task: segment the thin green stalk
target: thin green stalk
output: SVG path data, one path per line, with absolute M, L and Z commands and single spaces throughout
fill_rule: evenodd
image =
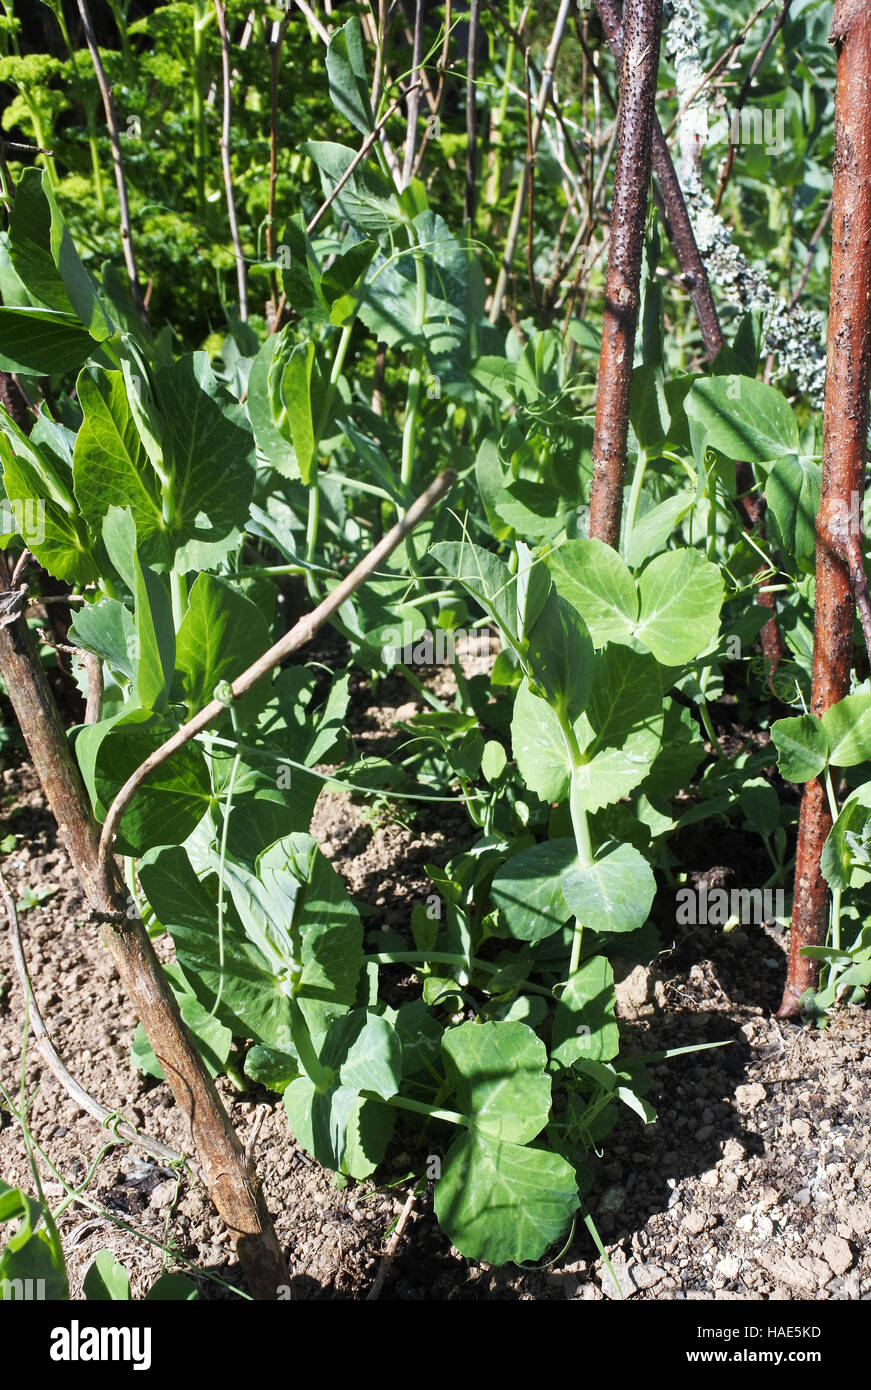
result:
M 336 1078 L 331 1068 L 325 1066 L 320 1062 L 307 1021 L 296 999 L 292 997 L 289 1002 L 289 1009 L 291 1020 L 291 1033 L 294 1047 L 305 1074 L 312 1082 L 319 1093 L 325 1093 L 334 1083 Z
M 216 1014 L 222 999 L 225 975 L 224 970 L 224 945 L 225 895 L 224 885 L 228 832 L 233 802 L 233 795 L 236 777 L 242 756 L 237 748 L 232 761 L 224 807 L 218 870 L 218 896 L 217 900 L 218 916 L 218 938 L 219 986 L 214 1005 L 211 1011 L 212 1017 Z M 239 731 L 238 718 L 232 704 L 229 709 L 234 735 L 238 736 Z
M 173 618 L 174 625 L 177 632 L 187 611 L 188 599 L 186 576 L 173 569 L 170 573 L 170 588 Z
M 205 62 L 204 31 L 210 17 L 210 12 L 205 10 L 202 0 L 194 0 L 192 86 L 191 90 L 193 121 L 193 142 L 196 196 L 198 216 L 202 217 L 205 209 L 205 172 L 207 152 L 207 137 L 203 91 L 206 79 Z
M 570 809 L 579 862 L 583 869 L 589 869 L 594 862 L 588 822 L 580 782 L 580 774 L 585 762 L 573 727 L 567 715 L 561 709 L 555 709 L 569 760 L 571 772 L 570 777 Z M 569 971 L 569 978 L 579 969 L 583 932 L 583 925 L 580 918 L 576 918 L 573 934 Z
M 647 468 L 649 457 L 647 453 L 643 448 L 639 447 L 638 456 L 633 474 L 626 514 L 623 547 L 624 556 L 628 551 L 631 534 L 636 524 L 638 507 L 643 483 Z
M 395 964 L 443 963 L 467 966 L 466 958 L 456 953 L 431 951 L 421 952 L 401 952 L 368 953 L 364 958 L 364 962 L 373 962 L 384 965 Z M 491 974 L 497 974 L 504 966 L 472 956 L 468 963 L 476 970 Z M 552 990 L 526 980 L 520 987 L 526 992 L 538 994 L 553 1001 L 554 997 Z
M 319 473 L 317 454 L 327 425 L 335 391 L 342 372 L 356 316 L 342 329 L 334 356 L 327 388 L 315 432 L 314 450 L 315 454 L 314 473 L 308 492 L 308 507 L 306 541 L 306 565 L 313 566 L 317 543 L 320 511 Z M 306 571 L 306 587 L 311 598 L 320 600 L 322 592 L 311 567 Z
M 473 1122 L 471 1118 L 454 1111 L 438 1108 L 421 1101 L 399 1095 L 390 1097 L 390 1105 L 397 1108 L 404 1109 L 413 1113 L 444 1121 L 467 1128 L 472 1128 Z M 363 1098 L 376 1100 L 382 1099 L 373 1093 L 365 1090 L 360 1093 Z
M 490 209 L 495 208 L 499 203 L 502 192 L 502 169 L 504 140 L 504 124 L 507 114 L 511 91 L 513 72 L 516 55 L 516 46 L 513 36 L 509 36 L 506 49 L 504 77 L 499 101 L 492 115 L 490 141 L 492 153 L 492 163 L 487 188 L 486 204 Z M 515 0 L 509 0 L 508 22 L 512 33 L 516 30 Z M 489 221 L 492 226 L 492 214 Z

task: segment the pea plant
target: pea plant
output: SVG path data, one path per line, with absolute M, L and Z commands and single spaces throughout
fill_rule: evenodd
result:
M 88 239 L 45 142 L 60 111 L 50 65 L 27 96 L 27 53 L 1 58 L 41 164 L 0 165 L 7 224 L 0 238 L 2 680 L 91 908 L 140 1019 L 131 1054 L 139 1069 L 166 1080 L 190 1123 L 198 1172 L 235 1239 L 252 1296 L 273 1299 L 288 1275 L 258 1183 L 214 1086 L 219 1075 L 279 1094 L 294 1139 L 342 1182 L 379 1179 L 392 1152 L 409 1155 L 416 1185 L 432 1181 L 435 1217 L 461 1255 L 497 1264 L 545 1259 L 583 1219 L 600 1245 L 588 1199 L 596 1156 L 624 1107 L 652 1122 L 648 1064 L 685 1050 L 640 1056 L 617 1023 L 615 961 L 648 964 L 660 949 L 655 901 L 683 883 L 680 835 L 693 824 L 738 821 L 770 864 L 769 884 L 797 883 L 784 1014 L 818 1018 L 871 985 L 867 919 L 870 690 L 852 678 L 854 602 L 869 613 L 860 534 L 835 507 L 822 536 L 820 498 L 859 498 L 854 455 L 867 434 L 867 384 L 831 376 L 824 420 L 812 398 L 771 383 L 774 313 L 742 301 L 721 324 L 685 195 L 656 112 L 662 6 L 650 0 L 600 4 L 601 64 L 591 67 L 589 20 L 565 0 L 549 33 L 525 37 L 526 12 L 470 23 L 466 127 L 448 131 L 453 30 L 418 34 L 400 78 L 387 32 L 354 16 L 341 26 L 311 10 L 309 45 L 324 41 L 323 76 L 280 172 L 279 70 L 292 13 L 279 5 L 265 19 L 271 117 L 264 140 L 246 6 L 165 5 L 133 24 L 113 5 L 121 48 L 101 50 L 84 0 L 78 1 L 97 88 L 58 5 L 52 4 L 82 120 L 100 218 L 113 198 L 101 174 L 98 91 L 110 133 L 126 279 L 115 266 L 96 214 Z M 468 814 L 468 844 L 427 872 L 432 890 L 401 929 L 375 930 L 310 831 L 317 798 L 340 789 L 422 818 L 428 802 L 461 802 Z M 223 250 L 218 270 L 236 273 L 237 303 L 221 281 L 222 332 L 201 323 L 202 265 L 176 319 L 141 289 L 132 240 L 153 277 L 166 262 L 151 197 Z M 81 724 L 65 729 L 26 619 L 45 575 L 75 609 L 63 639 L 87 706 Z M 387 676 L 403 679 L 420 708 L 403 726 L 403 757 L 360 757 L 348 735 L 353 667 L 376 693 Z M 174 83 L 191 88 L 171 152 L 132 157 L 144 122 L 155 138 Z M 456 693 L 437 693 L 414 659 L 445 639 Z M 2 1189 L 0 1211 L 22 1216 L 27 1248 L 53 1244 L 24 1195 Z M 326 622 L 345 643 L 347 662 L 328 673 L 307 646 Z M 468 629 L 491 638 L 486 672 L 467 673 L 453 640 Z M 583 67 L 568 118 L 553 88 L 559 54 Z M 726 744 L 716 711 L 727 690 L 754 735 Z M 127 145 L 106 76 L 142 103 Z M 607 176 L 613 185 L 608 248 L 594 246 Z M 775 787 L 779 775 L 805 789 L 800 822 Z M 485 102 L 473 89 L 480 40 L 493 68 Z M 487 116 L 492 141 L 485 168 L 476 164 L 477 121 Z M 588 167 L 572 132 L 596 110 Z M 738 158 L 734 187 L 759 191 L 760 178 Z M 863 171 L 849 166 L 835 190 L 841 208 Z M 223 85 L 223 124 L 204 99 L 210 80 Z M 248 280 L 267 296 L 264 315 L 248 312 Z M 610 136 L 602 135 L 601 96 L 618 107 Z M 845 103 L 835 137 L 855 149 Z M 91 1280 L 123 1285 L 123 1274 L 105 1264 Z M 160 965 L 152 943 L 168 936 L 172 962 Z M 398 993 L 388 972 L 398 965 L 414 980 Z M 519 282 L 525 208 L 527 292 Z M 841 467 L 846 418 L 853 471 Z M 838 62 L 850 66 L 849 21 Z M 521 52 L 528 88 L 516 102 Z M 648 205 L 652 170 L 662 210 Z

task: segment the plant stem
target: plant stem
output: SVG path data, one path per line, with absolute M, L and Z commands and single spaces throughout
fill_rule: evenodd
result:
M 390 1098 L 389 1105 L 434 1119 L 443 1121 L 467 1128 L 471 1127 L 473 1122 L 470 1118 L 453 1111 L 437 1108 L 424 1102 L 398 1095 Z M 376 1100 L 384 1100 L 372 1092 L 362 1091 L 361 1095 L 366 1098 Z

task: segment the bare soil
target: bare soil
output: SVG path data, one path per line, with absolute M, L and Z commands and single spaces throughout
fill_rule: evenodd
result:
M 866 1299 L 871 1297 L 871 1168 L 866 1139 L 871 1123 L 871 1020 L 865 1010 L 844 1009 L 825 1032 L 776 1021 L 785 963 L 782 933 L 750 926 L 727 936 L 715 927 L 677 927 L 667 899 L 657 904 L 664 950 L 653 968 L 631 970 L 618 989 L 631 1052 L 650 1052 L 714 1041 L 728 1046 L 675 1058 L 653 1067 L 657 1123 L 646 1127 L 628 1110 L 604 1148 L 589 1202 L 624 1296 L 639 1299 Z M 39 1008 L 68 1067 L 96 1098 L 179 1150 L 186 1139 L 167 1087 L 132 1069 L 129 1052 L 135 1021 L 95 930 L 29 763 L 16 751 L 8 753 L 2 788 L 3 831 L 19 838 L 2 865 L 14 893 L 50 888 L 52 896 L 21 914 L 23 939 Z M 194 1264 L 201 1298 L 233 1298 L 239 1270 L 202 1189 L 129 1147 L 116 1144 L 74 1103 L 32 1050 L 25 1065 L 31 1135 L 46 1158 L 37 1157 L 46 1192 L 56 1206 L 64 1192 L 58 1176 L 78 1187 L 94 1167 L 87 1190 L 58 1220 L 75 1298 L 95 1253 L 107 1247 L 126 1265 L 137 1298 L 164 1268 Z M 396 1143 L 381 1185 L 339 1186 L 295 1145 L 280 1099 L 257 1088 L 240 1094 L 224 1079 L 220 1088 L 243 1141 L 250 1141 L 289 1264 L 293 1299 L 361 1299 L 372 1289 L 390 1229 L 409 1191 L 410 1158 Z M 311 827 L 356 900 L 370 907 L 366 928 L 407 926 L 411 905 L 429 892 L 425 863 L 443 863 L 473 836 L 461 800 L 410 826 L 384 808 L 367 809 L 361 799 L 323 794 Z M 541 1270 L 497 1269 L 463 1260 L 440 1232 L 431 1213 L 431 1192 L 417 1198 L 380 1297 L 402 1300 L 601 1299 L 619 1294 L 583 1225 L 561 1258 Z M 399 678 L 372 692 L 358 680 L 351 730 L 360 750 L 383 753 L 392 747 L 394 723 L 421 708 Z M 17 1098 L 22 1066 L 24 1010 L 5 925 L 0 930 L 0 1082 Z M 738 871 L 747 846 L 717 831 L 683 845 L 694 878 L 713 884 Z M 0 1101 L 0 1177 L 33 1190 L 23 1133 Z M 395 970 L 396 988 L 405 989 L 409 976 Z

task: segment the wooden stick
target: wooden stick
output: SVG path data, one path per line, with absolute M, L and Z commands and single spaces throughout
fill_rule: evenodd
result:
M 221 157 L 230 231 L 236 264 L 240 320 L 245 322 L 248 318 L 247 280 L 245 262 L 240 236 L 236 211 L 230 155 L 230 143 L 232 108 L 232 82 L 229 37 L 223 0 L 214 0 L 221 43 L 222 63 L 223 101 L 222 128 L 220 142 Z
M 651 169 L 652 132 L 660 45 L 662 0 L 628 0 L 625 6 L 623 56 L 618 124 L 618 143 L 611 223 L 594 440 L 589 535 L 615 548 L 619 543 L 626 463 L 633 356 L 640 292 L 640 278 Z
M 453 484 L 456 474 L 446 469 L 412 505 L 403 517 L 314 610 L 304 615 L 295 626 L 230 684 L 233 699 L 237 699 L 284 661 L 290 654 L 307 643 L 321 627 L 401 543 Z M 111 881 L 113 870 L 113 844 L 123 815 L 139 787 L 156 768 L 221 716 L 226 706 L 222 700 L 213 699 L 148 757 L 124 783 L 110 806 L 100 838 L 99 853 L 101 880 L 105 890 Z
M 87 0 L 77 0 L 85 36 L 101 95 L 110 138 L 119 204 L 122 248 L 133 298 L 144 326 L 150 334 L 150 325 L 142 294 L 131 231 L 131 221 L 117 116 L 112 95 L 101 60 L 98 43 L 88 5 Z
M 95 916 L 107 926 L 101 935 L 182 1113 L 186 1116 L 207 1189 L 215 1206 L 230 1231 L 252 1295 L 261 1300 L 274 1300 L 277 1288 L 288 1283 L 288 1271 L 258 1182 L 220 1099 L 213 1080 L 182 1019 L 177 1002 L 141 920 L 126 918 L 127 897 L 111 856 L 107 864 L 100 859 L 98 830 L 86 791 L 30 631 L 22 616 L 27 590 L 8 595 L 9 569 L 4 553 L 0 552 L 0 671 L 31 758 L 64 843 Z
M 869 412 L 869 373 L 871 369 L 871 57 L 871 8 L 865 0 L 836 0 L 831 39 L 838 47 L 834 158 L 831 279 L 820 508 L 817 516 L 816 587 L 811 711 L 817 718 L 848 694 L 853 648 L 854 604 L 849 559 L 852 550 L 854 581 L 867 591 L 858 528 L 851 518 L 862 497 Z M 825 944 L 829 920 L 829 893 L 819 859 L 832 822 L 823 781 L 818 777 L 804 784 L 800 811 L 787 979 L 778 1017 L 798 1016 L 803 995 L 818 983 L 819 963 L 802 955 L 803 948 Z
M 10 928 L 13 959 L 25 999 L 28 1023 L 36 1037 L 38 1049 L 49 1069 L 80 1108 L 97 1120 L 103 1128 L 111 1126 L 112 1132 L 128 1142 L 139 1147 L 161 1161 L 173 1164 L 184 1164 L 196 1175 L 197 1167 L 189 1158 L 150 1136 L 141 1133 L 128 1121 L 117 1118 L 119 1110 L 111 1111 L 95 1099 L 71 1074 L 56 1049 L 43 1019 L 33 992 L 21 938 L 19 921 L 15 901 L 0 870 L 0 895 L 3 899 Z

